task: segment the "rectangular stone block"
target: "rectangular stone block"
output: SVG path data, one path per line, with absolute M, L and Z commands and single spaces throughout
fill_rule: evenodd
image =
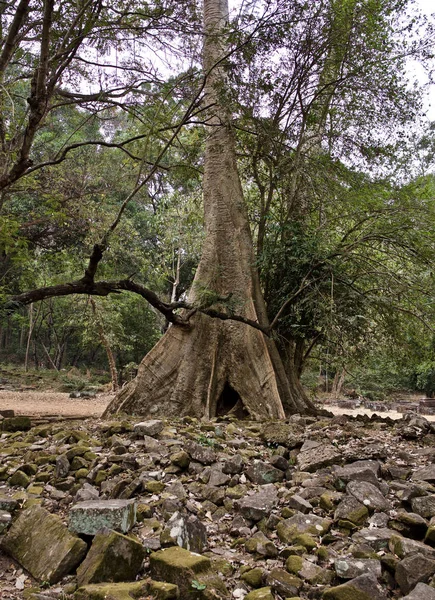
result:
M 211 567 L 211 563 L 210 559 L 199 554 L 193 553 L 176 546 L 150 554 L 150 565 L 151 577 L 156 580 L 171 583 L 178 585 L 180 591 L 180 595 L 183 599 L 192 589 L 191 585 L 198 575 L 207 572 Z
M 83 540 L 71 534 L 62 522 L 59 517 L 51 514 L 42 507 L 35 505 L 21 513 L 3 540 L 1 547 L 24 567 L 36 579 L 54 584 L 77 567 L 86 554 L 87 546 Z
M 145 550 L 141 543 L 134 539 L 113 531 L 98 533 L 94 539 L 91 547 L 84 561 L 77 570 L 77 582 L 79 586 L 110 581 L 113 582 L 134 581 L 141 567 L 145 554 Z
M 78 503 L 71 508 L 69 516 L 69 530 L 77 534 L 94 535 L 99 531 L 103 529 L 111 529 L 122 533 L 126 533 L 132 528 L 136 521 L 136 505 L 134 500 L 125 500 L 116 499 L 112 500 L 96 500 L 81 502 Z

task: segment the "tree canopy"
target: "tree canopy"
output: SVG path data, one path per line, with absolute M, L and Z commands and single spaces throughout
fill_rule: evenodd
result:
M 33 362 L 59 368 L 66 364 L 84 364 L 97 351 L 104 366 L 106 345 L 112 349 L 119 367 L 138 362 L 169 326 L 188 331 L 198 316 L 254 330 L 277 349 L 287 379 L 296 387 L 309 360 L 334 372 L 375 356 L 388 357 L 390 370 L 406 363 L 414 381 L 432 365 L 434 220 L 433 127 L 423 119 L 423 88 L 410 78 L 410 60 L 432 68 L 433 36 L 431 26 L 408 0 L 324 0 L 314 3 L 283 0 L 244 6 L 228 18 L 223 3 L 212 3 L 223 15 L 216 30 L 203 30 L 200 7 L 193 2 L 64 2 L 23 0 L 0 7 L 0 172 L 2 324 L 0 343 L 2 356 L 28 360 L 32 340 Z M 203 153 L 215 128 L 229 127 L 250 227 L 252 258 L 246 257 L 245 271 L 253 266 L 256 312 L 248 311 L 239 290 L 215 283 L 224 275 L 194 276 L 211 240 L 206 200 L 204 239 L 202 182 L 211 156 Z M 201 56 L 203 41 L 215 39 L 220 51 L 203 64 Z M 219 243 L 229 247 L 230 233 L 221 225 Z M 227 273 L 232 267 L 231 259 L 220 266 Z M 226 110 L 216 118 L 216 106 Z M 216 249 L 215 264 L 223 259 Z

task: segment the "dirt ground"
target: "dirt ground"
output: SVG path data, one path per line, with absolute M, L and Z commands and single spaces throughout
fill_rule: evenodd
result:
M 12 391 L 0 390 L 0 410 L 13 409 L 17 415 L 40 416 L 59 416 L 83 418 L 88 417 L 100 417 L 109 402 L 114 394 L 98 394 L 96 398 L 70 398 L 68 393 L 27 391 Z M 325 408 L 335 414 L 347 414 L 351 415 L 364 414 L 371 416 L 374 412 L 367 409 L 361 408 L 353 410 L 340 408 L 336 406 L 326 405 Z M 388 416 L 394 419 L 399 419 L 404 415 L 394 411 L 376 413 L 382 416 Z M 435 416 L 424 415 L 428 420 L 435 421 Z
M 0 390 L 0 410 L 13 409 L 16 415 L 40 416 L 55 416 L 100 417 L 113 395 L 109 394 L 100 394 L 95 398 L 70 398 L 68 393 L 52 392 L 43 392 L 23 391 L 23 392 Z

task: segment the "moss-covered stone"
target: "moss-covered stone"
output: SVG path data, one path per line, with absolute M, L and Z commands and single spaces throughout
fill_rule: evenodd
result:
M 30 477 L 20 470 L 18 470 L 9 478 L 8 482 L 10 486 L 15 487 L 21 487 L 25 488 L 29 485 L 30 481 Z
M 260 588 L 263 582 L 264 574 L 263 569 L 259 568 L 253 568 L 255 569 L 250 569 L 241 575 L 241 579 L 247 583 L 250 586 L 254 588 Z
M 293 541 L 296 545 L 300 545 L 305 547 L 308 550 L 313 550 L 317 547 L 317 543 L 313 536 L 307 533 L 303 533 L 305 534 L 300 534 L 295 537 Z
M 8 432 L 27 431 L 31 429 L 31 421 L 29 417 L 21 416 L 16 416 L 14 417 L 6 418 L 0 423 L 0 427 L 2 431 Z
M 260 589 L 254 590 L 250 592 L 246 595 L 244 600 L 274 600 L 274 596 L 273 595 L 270 587 L 265 587 Z
M 107 581 L 119 582 L 124 581 L 133 581 L 136 577 L 142 564 L 145 554 L 145 550 L 141 543 L 130 537 L 125 536 L 114 531 L 106 533 L 100 533 L 95 536 L 91 547 L 85 559 L 77 570 L 77 577 L 78 585 L 80 586 Z
M 132 583 L 115 583 L 93 584 L 81 587 L 75 592 L 74 596 L 75 600 L 132 600 L 132 598 L 138 598 L 145 595 L 148 591 L 149 587 L 149 581 L 139 581 Z
M 149 580 L 148 592 L 151 596 L 157 600 L 168 600 L 175 599 L 179 598 L 179 590 L 177 585 L 169 583 Z
M 2 543 L 2 548 L 14 558 L 38 580 L 55 583 L 74 569 L 80 562 L 86 553 L 87 547 L 85 542 L 70 533 L 57 516 L 52 515 L 40 506 L 33 506 L 22 513 L 12 526 Z
M 74 475 L 76 480 L 84 479 L 88 476 L 89 472 L 90 471 L 86 468 L 82 468 L 78 470 L 77 470 Z
M 166 485 L 162 482 L 154 480 L 150 480 L 146 482 L 145 487 L 146 491 L 153 494 L 159 494 L 164 490 L 165 486 Z
M 95 485 L 99 486 L 104 481 L 107 479 L 108 475 L 107 471 L 103 470 L 99 470 L 96 475 L 94 481 Z
M 289 556 L 286 562 L 286 568 L 288 572 L 294 574 L 298 574 L 299 572 L 302 568 L 303 560 L 301 556 L 294 555 L 290 556 Z
M 40 496 L 42 493 L 44 488 L 42 486 L 34 485 L 36 484 L 32 484 L 27 487 L 27 493 L 31 495 Z
M 161 581 L 165 581 L 171 583 L 175 583 L 179 586 L 182 597 L 189 597 L 188 594 L 192 595 L 192 582 L 198 580 L 198 576 L 207 572 L 211 567 L 211 561 L 207 558 L 179 547 L 175 546 L 151 554 L 150 559 L 150 569 L 152 578 Z

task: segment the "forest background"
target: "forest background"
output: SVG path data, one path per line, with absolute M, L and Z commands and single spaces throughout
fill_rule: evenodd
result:
M 243 4 L 235 11 L 225 33 L 229 49 L 224 61 L 229 85 L 222 93 L 232 110 L 239 170 L 249 214 L 261 283 L 275 339 L 284 362 L 291 363 L 307 388 L 317 389 L 320 377 L 338 387 L 345 385 L 376 400 L 397 389 L 435 390 L 434 282 L 433 263 L 435 248 L 434 124 L 425 117 L 422 77 L 414 78 L 412 64 L 421 65 L 431 83 L 434 43 L 433 23 L 409 0 L 324 0 L 315 3 L 280 1 Z M 110 364 L 113 380 L 129 376 L 169 324 L 141 295 L 125 293 L 107 297 L 69 296 L 32 303 L 10 302 L 23 291 L 74 281 L 86 267 L 94 245 L 112 231 L 99 271 L 104 280 L 129 279 L 153 291 L 167 303 L 185 299 L 201 254 L 203 149 L 207 131 L 203 99 L 204 74 L 201 68 L 202 30 L 200 8 L 192 2 L 67 2 L 24 1 L 0 4 L 0 207 L 1 362 L 62 371 L 73 366 L 107 372 Z M 201 302 L 205 306 L 214 302 L 205 288 Z M 236 311 L 229 299 L 226 311 Z

